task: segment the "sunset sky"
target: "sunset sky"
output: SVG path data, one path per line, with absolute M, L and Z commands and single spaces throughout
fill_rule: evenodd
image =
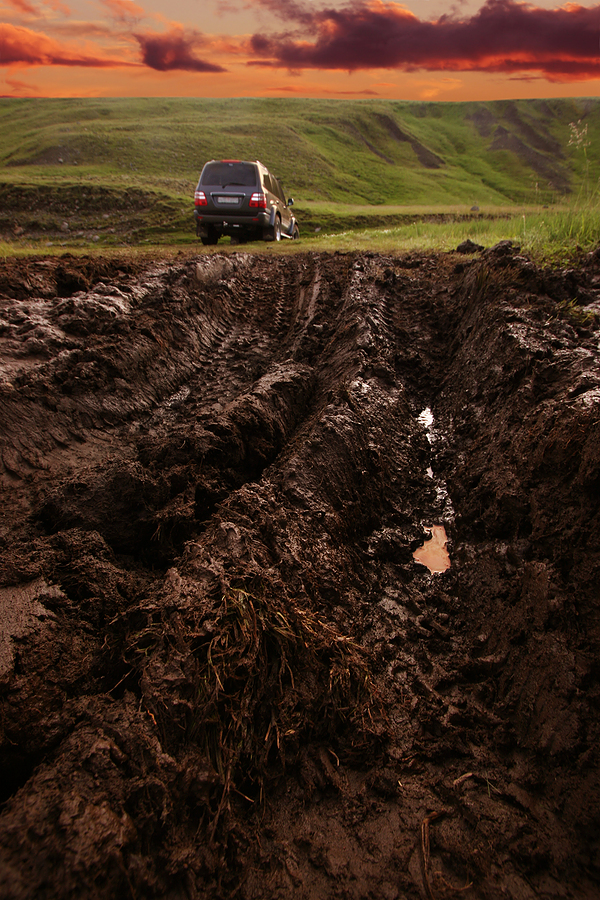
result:
M 439 0 L 408 0 L 402 3 L 385 0 L 0 0 L 0 97 L 30 97 L 137 96 L 382 98 L 412 100 L 464 100 L 537 97 L 597 96 L 600 92 L 600 5 L 556 4 L 545 0 L 530 3 L 502 0 L 443 2 Z

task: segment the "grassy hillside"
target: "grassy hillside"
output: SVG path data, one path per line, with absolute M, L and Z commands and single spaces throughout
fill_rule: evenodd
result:
M 40 100 L 0 100 L 0 162 L 3 180 L 17 181 L 88 176 L 140 186 L 140 182 L 177 193 L 190 191 L 205 159 L 224 157 L 258 158 L 275 170 L 299 199 L 382 204 L 514 203 L 535 200 L 535 184 L 543 198 L 553 200 L 575 188 L 583 175 L 584 154 L 569 146 L 569 122 L 588 123 L 589 157 L 596 169 L 600 160 L 600 100 L 504 101 L 481 103 L 414 103 L 390 101 L 333 101 L 262 99 L 128 99 Z
M 342 101 L 294 99 L 57 99 L 0 100 L 0 235 L 37 226 L 48 231 L 61 227 L 61 219 L 76 208 L 102 226 L 100 216 L 116 218 L 112 231 L 125 230 L 125 222 L 149 235 L 162 230 L 190 231 L 193 192 L 202 164 L 209 158 L 259 158 L 280 177 L 288 193 L 294 196 L 301 221 L 313 232 L 317 222 L 340 231 L 341 225 L 400 224 L 411 207 L 465 214 L 475 205 L 488 214 L 522 205 L 537 207 L 559 205 L 596 187 L 600 170 L 600 99 L 581 99 L 447 103 L 418 103 L 374 100 Z M 569 145 L 572 122 L 587 130 L 585 146 Z

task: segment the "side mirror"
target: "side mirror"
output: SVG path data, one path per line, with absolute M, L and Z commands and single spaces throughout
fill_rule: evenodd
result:
M 289 198 L 287 201 L 287 206 L 291 207 L 292 206 L 294 205 L 294 201 L 293 198 Z

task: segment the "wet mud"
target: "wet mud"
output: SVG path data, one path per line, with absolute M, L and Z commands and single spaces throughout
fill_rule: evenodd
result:
M 508 242 L 472 255 L 300 254 L 284 257 L 235 252 L 147 261 L 65 257 L 0 261 L 0 895 L 4 898 L 386 898 L 595 898 L 600 890 L 599 679 L 600 600 L 600 250 L 569 269 L 539 269 Z M 434 534 L 451 565 L 434 574 L 412 555 Z

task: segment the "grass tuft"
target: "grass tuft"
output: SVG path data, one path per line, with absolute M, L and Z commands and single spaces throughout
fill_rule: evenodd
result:
M 294 762 L 310 739 L 335 743 L 339 755 L 350 759 L 354 752 L 376 742 L 380 728 L 374 724 L 376 707 L 366 655 L 360 647 L 310 610 L 305 610 L 264 582 L 228 587 L 221 596 L 200 601 L 190 608 L 147 623 L 133 632 L 124 658 L 143 682 L 152 686 L 145 701 L 167 747 L 175 738 L 198 746 L 219 776 L 224 791 L 235 789 L 256 802 L 264 797 L 264 784 L 282 772 L 285 765 Z M 174 681 L 171 673 L 181 673 Z

